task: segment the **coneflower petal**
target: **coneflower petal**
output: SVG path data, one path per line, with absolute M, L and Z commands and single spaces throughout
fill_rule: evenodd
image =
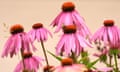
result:
M 53 21 L 50 25 L 54 26 L 53 27 L 57 25 L 58 25 L 59 20 L 61 17 L 63 13 L 61 11 L 59 15 L 58 13 L 58 15 Z
M 65 13 L 62 13 L 62 14 L 58 22 L 58 24 L 56 28 L 55 32 L 56 34 L 59 30 L 60 32 L 60 30 L 62 27 L 64 22 L 62 21 L 64 21 Z

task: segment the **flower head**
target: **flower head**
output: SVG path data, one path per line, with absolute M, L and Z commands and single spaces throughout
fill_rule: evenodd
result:
M 74 25 L 66 25 L 68 26 L 64 26 L 63 29 L 64 34 L 62 35 L 56 47 L 56 51 L 57 55 L 58 55 L 62 54 L 66 56 L 70 56 L 71 54 L 71 52 L 73 52 L 77 55 L 79 55 L 83 48 L 86 47 L 92 47 L 90 43 L 81 36 L 76 30 L 76 26 Z
M 69 25 L 67 26 L 63 26 L 63 32 L 67 34 L 68 32 L 68 34 L 71 33 L 75 33 L 76 31 L 76 26 L 74 25 Z
M 11 26 L 10 31 L 11 34 L 15 34 L 23 32 L 24 30 L 23 26 L 19 24 L 14 24 L 16 25 Z
M 66 58 L 61 60 L 61 65 L 63 66 L 67 66 L 68 64 L 68 66 L 73 64 L 73 60 L 70 58 Z
M 24 27 L 23 29 L 22 25 L 18 24 L 14 24 L 16 25 L 13 25 L 10 29 L 11 36 L 9 37 L 4 46 L 4 49 L 2 53 L 2 57 L 7 56 L 8 56 L 9 53 L 12 58 L 14 56 L 12 55 L 16 55 L 21 49 L 24 51 L 31 51 L 30 45 L 31 47 L 32 45 L 32 50 L 36 50 L 36 49 L 27 35 L 24 31 Z
M 28 32 L 28 34 L 33 42 L 35 40 L 42 41 L 40 40 L 45 41 L 48 39 L 48 35 L 50 35 L 52 38 L 52 34 L 49 32 L 51 31 L 49 31 L 45 28 L 44 28 L 42 23 L 35 23 L 35 25 L 34 23 L 32 27 L 33 29 Z
M 64 4 L 63 2 L 62 9 L 65 13 L 66 12 L 73 11 L 75 9 L 75 5 L 71 2 L 65 2 Z
M 114 25 L 114 21 L 112 20 L 104 20 L 104 24 L 103 22 L 104 26 L 113 26 Z
M 111 48 L 119 48 L 120 46 L 119 41 L 120 43 L 120 29 L 116 26 L 114 25 L 114 21 L 112 20 L 105 20 L 103 24 L 105 25 L 103 26 L 97 31 L 95 33 L 92 38 L 92 39 L 94 42 L 98 40 L 98 41 L 102 41 L 103 42 L 105 46 L 109 46 Z
M 42 64 L 43 59 L 39 57 L 35 56 L 34 55 L 33 57 L 31 52 L 25 52 L 27 53 L 23 53 L 24 62 L 25 66 L 25 70 L 24 68 L 22 59 L 19 63 L 18 63 L 14 71 L 15 72 L 22 72 L 20 71 L 27 72 L 38 72 L 39 67 L 43 65 Z
M 73 64 L 73 62 L 71 58 L 66 58 L 62 60 L 61 63 L 62 65 L 55 68 L 56 69 L 52 72 L 87 72 L 88 70 L 86 66 L 82 64 Z
M 55 32 L 59 32 L 63 26 L 67 25 L 71 25 L 75 24 L 81 35 L 85 37 L 88 36 L 92 35 L 91 34 L 89 30 L 86 25 L 84 20 L 83 17 L 82 18 L 76 10 L 75 11 L 75 7 L 74 3 L 70 2 L 65 2 L 64 4 L 63 2 L 62 8 L 62 12 L 60 12 L 60 14 L 55 18 L 51 24 L 54 28 L 56 25 L 56 29 Z

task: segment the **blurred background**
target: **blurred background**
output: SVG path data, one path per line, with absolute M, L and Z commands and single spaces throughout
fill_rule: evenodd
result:
M 53 38 L 49 38 L 47 42 L 45 42 L 45 46 L 46 50 L 51 51 L 49 52 L 55 53 L 55 47 L 60 37 L 60 33 L 54 34 L 54 28 L 51 27 L 50 24 L 55 17 L 61 12 L 61 6 L 64 2 L 68 1 L 72 1 L 76 6 L 76 10 L 80 13 L 80 15 L 84 17 L 86 24 L 93 34 L 98 28 L 99 28 L 103 25 L 103 21 L 106 19 L 113 19 L 118 27 L 120 27 L 120 0 L 0 0 L 0 55 L 1 55 L 3 48 L 4 45 L 6 41 L 10 35 L 9 30 L 10 26 L 14 24 L 22 24 L 24 27 L 26 32 L 28 32 L 31 28 L 31 26 L 35 23 L 40 22 L 44 24 L 44 28 L 45 27 L 51 31 L 53 35 Z M 0 72 L 12 72 L 19 61 L 21 59 L 20 54 L 18 54 L 12 58 L 8 57 L 2 58 L 0 56 Z M 38 49 L 38 51 L 33 54 L 39 56 L 43 58 L 44 58 L 43 51 L 42 51 L 40 43 L 37 43 L 36 41 L 35 45 Z M 50 65 L 56 65 L 54 66 L 61 64 L 56 59 L 49 54 L 47 53 Z M 88 52 L 89 50 L 92 60 L 94 59 L 91 54 L 95 52 L 96 52 L 96 50 L 87 48 Z M 102 64 L 98 64 L 95 66 L 102 66 Z M 42 72 L 41 69 L 43 68 L 40 68 L 40 71 Z M 45 64 L 44 62 L 43 65 Z

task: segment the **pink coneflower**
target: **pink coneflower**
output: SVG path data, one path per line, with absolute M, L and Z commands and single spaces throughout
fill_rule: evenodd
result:
M 47 66 L 49 66 L 49 65 L 46 52 L 44 45 L 44 43 L 42 43 L 48 39 L 48 35 L 50 35 L 52 38 L 52 34 L 49 32 L 51 31 L 49 31 L 45 28 L 44 28 L 42 23 L 36 23 L 34 24 L 33 24 L 32 28 L 34 28 L 30 31 L 29 31 L 28 35 L 30 36 L 32 41 L 37 40 L 39 42 L 41 42 L 41 44 L 45 58 Z
M 117 48 L 115 47 L 119 48 L 120 46 L 120 29 L 116 26 L 114 25 L 114 21 L 112 20 L 105 20 L 104 22 L 104 26 L 103 26 L 93 35 L 92 39 L 94 42 L 98 40 L 98 41 L 102 41 L 105 43 L 103 44 L 112 48 Z
M 11 35 L 7 41 L 4 46 L 4 49 L 2 53 L 2 57 L 7 56 L 8 56 L 9 53 L 11 58 L 12 57 L 14 56 L 12 55 L 16 55 L 20 50 L 25 51 L 30 51 L 30 47 L 31 45 L 34 51 L 35 49 L 35 48 L 31 41 L 27 35 L 24 31 L 23 25 L 22 27 L 20 24 L 16 24 L 14 25 L 10 28 L 10 31 Z
M 33 23 L 32 30 L 29 31 L 28 34 L 31 38 L 32 41 L 36 40 L 40 42 L 42 39 L 42 41 L 46 41 L 48 39 L 48 35 L 50 35 L 52 38 L 52 35 L 49 30 L 48 30 L 45 28 L 44 28 L 42 23 L 35 23 L 34 25 Z
M 67 25 L 69 26 L 64 26 L 63 29 L 64 34 L 62 35 L 57 45 L 56 50 L 57 55 L 64 54 L 67 56 L 70 56 L 71 54 L 71 52 L 73 52 L 77 55 L 79 55 L 81 51 L 82 51 L 84 47 L 92 47 L 89 42 L 86 41 L 81 35 L 77 33 L 76 28 L 76 26 L 74 25 Z
M 56 67 L 54 71 L 52 72 L 88 72 L 88 70 L 86 66 L 82 64 L 73 64 L 73 60 L 70 58 L 66 58 L 61 61 L 61 65 Z
M 23 53 L 23 58 L 24 60 L 21 60 L 17 65 L 15 69 L 14 72 L 38 72 L 39 67 L 42 66 L 42 63 L 41 63 L 43 61 L 43 59 L 39 57 L 36 56 L 32 56 L 32 53 L 30 52 Z M 23 61 L 24 61 L 24 62 Z M 24 63 L 24 64 L 23 64 Z
M 85 37 L 91 34 L 84 21 L 83 17 L 81 17 L 77 11 L 75 9 L 75 5 L 71 2 L 65 2 L 64 4 L 63 2 L 62 8 L 62 12 L 60 12 L 60 14 L 55 18 L 51 24 L 53 27 L 57 26 L 55 32 L 59 32 L 62 27 L 62 26 L 67 25 L 75 24 L 77 27 L 78 30 L 79 28 L 81 35 L 83 35 Z

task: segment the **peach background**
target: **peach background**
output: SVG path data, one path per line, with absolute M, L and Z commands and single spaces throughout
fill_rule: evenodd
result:
M 61 10 L 61 4 L 66 1 L 71 1 L 75 3 L 76 7 L 76 8 L 81 15 L 82 16 L 83 16 L 85 20 L 87 25 L 93 34 L 100 26 L 102 26 L 103 19 L 114 19 L 117 26 L 118 25 L 120 28 L 120 1 L 118 0 L 0 0 L 0 47 L 0 53 L 2 52 L 3 46 L 5 42 L 9 36 L 9 27 L 13 24 L 19 23 L 23 25 L 25 27 L 25 31 L 28 32 L 31 28 L 32 24 L 39 22 L 43 23 L 45 27 L 49 29 L 52 33 L 54 32 L 54 30 L 53 28 L 49 26 L 52 20 L 58 15 Z M 6 58 L 1 58 L 0 56 L 0 72 L 13 72 L 14 69 L 17 63 L 19 62 L 20 58 L 20 54 L 18 55 L 13 57 L 12 59 L 8 57 Z M 54 34 L 52 35 L 55 37 L 51 38 L 49 36 L 49 39 L 45 44 L 46 49 L 52 52 L 56 51 L 55 50 L 56 43 L 58 42 L 59 38 L 59 34 Z M 48 53 L 48 58 L 51 65 L 57 65 L 60 63 L 50 55 Z M 39 56 L 44 58 L 42 50 L 40 47 L 40 43 L 35 43 L 36 47 L 40 48 L 36 53 L 34 54 Z M 90 53 L 95 52 L 94 48 L 93 50 L 89 49 Z M 4 27 L 4 22 L 8 27 L 8 29 Z M 99 64 L 95 66 L 97 66 L 99 67 L 103 65 Z

